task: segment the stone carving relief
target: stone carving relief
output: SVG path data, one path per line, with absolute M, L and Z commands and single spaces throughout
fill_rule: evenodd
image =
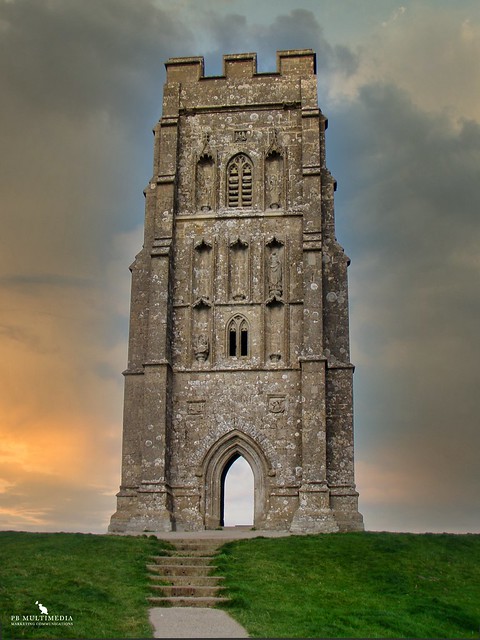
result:
M 280 257 L 280 248 L 273 248 L 270 254 L 269 263 L 269 296 L 281 297 L 283 292 L 283 269 Z
M 268 408 L 269 412 L 278 414 L 285 412 L 285 396 L 281 395 L 270 395 L 268 398 Z
M 205 410 L 205 400 L 191 400 L 187 402 L 187 411 L 188 415 L 203 415 Z
M 210 325 L 211 305 L 209 301 L 201 298 L 194 303 L 192 311 L 192 347 L 193 357 L 197 362 L 201 363 L 206 361 L 210 354 L 210 342 L 209 338 L 210 332 Z
M 207 335 L 203 333 L 201 333 L 194 339 L 194 343 L 193 347 L 196 360 L 200 362 L 203 362 L 207 360 L 209 353 L 209 341 Z
M 234 141 L 237 142 L 246 142 L 247 140 L 247 130 L 235 130 L 234 133 Z
M 267 272 L 267 282 L 268 300 L 281 300 L 283 295 L 284 286 L 283 249 L 283 243 L 274 237 L 267 242 L 267 261 L 268 259 L 266 274 Z

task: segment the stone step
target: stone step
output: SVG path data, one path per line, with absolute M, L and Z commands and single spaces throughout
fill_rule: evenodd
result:
M 156 564 L 154 565 L 147 565 L 148 570 L 154 573 L 157 573 L 169 576 L 190 576 L 194 575 L 203 576 L 207 576 L 212 571 L 214 567 L 207 565 L 181 565 L 177 564 L 167 565 Z
M 209 538 L 177 538 L 169 543 L 175 546 L 178 545 L 203 546 L 219 546 L 223 545 L 223 539 L 219 539 L 217 540 Z
M 192 550 L 199 550 L 206 549 L 210 550 L 214 549 L 218 549 L 220 545 L 215 542 L 193 542 L 186 541 L 184 542 L 175 542 L 174 545 L 176 549 L 181 550 L 189 549 Z
M 212 562 L 212 557 L 208 556 L 156 556 L 151 558 L 156 564 L 161 565 L 190 565 L 207 566 Z
M 225 603 L 230 601 L 230 599 L 226 597 L 149 597 L 148 600 L 152 605 L 183 607 L 213 607 L 221 603 Z
M 226 587 L 216 586 L 179 585 L 155 585 L 151 588 L 156 592 L 161 592 L 158 594 L 168 597 L 215 597 L 221 595 L 221 591 Z
M 224 544 L 224 540 L 195 540 L 181 539 L 174 542 L 174 549 L 167 550 L 165 555 L 152 557 L 151 562 L 147 567 L 151 581 L 151 589 L 158 594 L 147 599 L 153 605 L 187 607 L 212 607 L 218 604 L 231 601 L 228 597 L 220 595 L 225 588 L 220 583 L 225 579 L 221 576 L 208 575 L 215 569 L 214 557 L 218 552 L 219 547 Z
M 217 552 L 217 548 L 206 548 L 201 549 L 183 549 L 167 550 L 166 554 L 171 557 L 207 557 L 212 558 Z
M 218 550 L 218 548 L 224 544 L 222 540 L 220 543 L 213 541 L 212 542 L 206 541 L 198 541 L 194 542 L 187 540 L 175 541 L 174 545 L 176 550 L 182 551 L 187 550 L 196 551 L 207 550 L 209 551 L 214 550 Z
M 216 586 L 224 580 L 224 576 L 203 576 L 193 575 L 189 576 L 181 575 L 149 575 L 149 577 L 152 581 L 152 583 L 159 581 L 180 586 L 184 585 L 203 586 Z

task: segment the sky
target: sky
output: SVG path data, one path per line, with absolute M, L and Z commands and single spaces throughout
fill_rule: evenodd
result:
M 0 261 L 0 530 L 106 532 L 120 481 L 123 383 L 127 354 L 130 265 L 141 246 L 145 187 L 152 174 L 152 128 L 160 117 L 165 60 L 173 56 L 204 55 L 207 75 L 220 74 L 223 53 L 257 51 L 259 71 L 275 71 L 275 50 L 307 47 L 316 50 L 320 108 L 328 116 L 327 165 L 337 180 L 336 207 L 337 236 L 352 261 L 349 270 L 352 359 L 354 365 L 356 476 L 360 508 L 368 530 L 480 532 L 480 399 L 478 319 L 480 315 L 480 7 L 478 0 L 335 0 L 175 0 L 0 0 L 0 207 L 2 223 Z

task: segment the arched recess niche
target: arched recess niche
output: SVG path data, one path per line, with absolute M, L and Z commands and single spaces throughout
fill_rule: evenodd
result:
M 237 430 L 227 433 L 213 445 L 205 456 L 202 466 L 202 474 L 204 482 L 203 515 L 206 529 L 214 529 L 220 526 L 222 518 L 222 497 L 223 482 L 226 473 L 235 459 L 241 456 L 247 461 L 252 470 L 254 478 L 254 525 L 257 529 L 262 527 L 266 517 L 269 473 L 269 464 L 260 446 L 249 436 Z
M 282 209 L 284 197 L 284 163 L 282 155 L 277 149 L 272 149 L 267 155 L 265 159 L 265 205 L 267 209 Z
M 197 161 L 196 170 L 196 190 L 195 197 L 197 210 L 206 212 L 215 208 L 215 162 L 212 154 L 204 152 Z

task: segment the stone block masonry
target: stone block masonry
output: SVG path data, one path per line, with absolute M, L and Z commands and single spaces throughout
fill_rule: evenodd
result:
M 122 478 L 117 507 L 109 528 L 110 532 L 193 531 L 223 526 L 225 476 L 233 462 L 242 455 L 252 468 L 255 488 L 254 524 L 257 529 L 326 532 L 364 529 L 354 482 L 352 387 L 353 366 L 350 362 L 347 274 L 348 259 L 336 239 L 333 201 L 335 182 L 326 166 L 325 137 L 327 121 L 317 104 L 316 56 L 312 50 L 278 51 L 276 73 L 257 73 L 256 53 L 224 55 L 222 77 L 204 77 L 203 57 L 168 59 L 162 116 L 154 130 L 154 173 L 145 190 L 146 205 L 144 245 L 133 264 L 128 368 L 125 372 L 125 391 Z

